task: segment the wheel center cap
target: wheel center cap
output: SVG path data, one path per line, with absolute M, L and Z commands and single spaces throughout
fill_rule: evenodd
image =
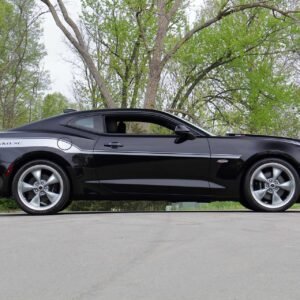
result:
M 43 185 L 39 185 L 38 188 L 41 192 L 42 191 L 44 190 L 44 186 Z
M 273 179 L 269 179 L 268 181 L 267 188 L 274 190 L 278 188 L 279 183 L 278 181 Z
M 273 194 L 274 192 L 278 192 L 279 188 L 279 186 L 278 188 L 279 184 L 278 180 L 276 180 L 272 178 L 270 180 L 269 178 L 267 185 L 266 183 L 266 188 L 267 188 L 269 193 Z

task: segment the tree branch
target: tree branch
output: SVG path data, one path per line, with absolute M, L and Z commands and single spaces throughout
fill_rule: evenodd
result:
M 80 45 L 84 48 L 86 48 L 86 46 L 79 29 L 75 22 L 70 18 L 66 8 L 62 0 L 57 0 L 58 3 L 61 11 L 63 15 L 64 19 L 67 23 L 72 29 L 75 34 Z
M 54 7 L 49 0 L 40 0 L 48 7 L 56 24 L 75 48 L 81 55 L 85 64 L 86 64 L 94 78 L 104 99 L 107 107 L 113 108 L 117 106 L 111 95 L 106 85 L 105 79 L 100 75 L 98 70 L 91 56 L 88 52 L 88 49 L 81 34 L 79 29 L 73 20 L 69 16 L 66 8 L 62 0 L 57 0 L 64 19 L 66 23 L 70 26 L 75 34 L 76 38 L 72 35 L 70 31 L 65 27 L 57 13 Z
M 187 111 L 180 109 L 169 108 L 165 110 L 168 112 L 171 112 L 184 115 L 185 116 L 187 116 L 197 124 L 200 125 L 199 120 L 191 113 Z
M 256 2 L 256 3 L 240 5 L 225 9 L 220 11 L 217 16 L 207 21 L 203 24 L 196 25 L 193 29 L 186 33 L 184 37 L 180 40 L 177 43 L 164 57 L 162 60 L 162 65 L 164 66 L 176 53 L 183 45 L 193 37 L 193 35 L 214 24 L 226 17 L 232 14 L 243 11 L 255 8 L 260 8 L 267 9 L 293 19 L 294 20 L 298 20 L 291 15 L 293 14 L 300 13 L 300 11 L 284 11 L 277 8 L 273 6 L 267 4 L 267 0 L 262 2 Z

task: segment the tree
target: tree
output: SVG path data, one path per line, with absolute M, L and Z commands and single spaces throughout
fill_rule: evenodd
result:
M 141 32 L 139 26 L 133 26 L 137 17 L 135 9 L 132 5 L 128 5 L 123 1 L 117 1 L 106 0 L 102 1 L 83 1 L 82 22 L 81 30 L 84 34 L 86 38 L 89 52 L 93 54 L 93 58 L 97 67 L 98 71 L 103 73 L 106 82 L 112 87 L 110 90 L 117 106 L 122 107 L 135 107 L 140 105 L 140 100 L 143 96 L 145 88 L 147 71 L 147 51 L 143 45 Z M 80 59 L 75 64 L 75 69 L 79 64 L 80 73 L 76 77 L 74 82 L 75 90 L 75 95 L 83 99 L 91 99 L 91 105 L 93 108 L 102 107 L 103 99 L 101 94 L 86 65 Z M 154 27 L 153 11 L 143 16 L 138 16 L 139 20 L 147 23 L 148 33 L 151 31 L 150 26 Z M 155 34 L 153 29 L 149 36 Z
M 293 18 L 294 11 L 289 11 L 279 8 L 274 1 L 260 1 L 256 2 L 250 1 L 219 1 L 218 8 L 214 16 L 207 18 L 203 18 L 194 24 L 192 28 L 176 38 L 168 45 L 167 40 L 168 35 L 173 29 L 173 23 L 185 2 L 182 0 L 175 0 L 171 1 L 165 0 L 158 0 L 154 2 L 150 2 L 150 7 L 146 5 L 148 1 L 133 1 L 127 2 L 134 11 L 137 17 L 136 21 L 140 29 L 141 38 L 147 43 L 146 38 L 142 36 L 145 32 L 145 28 L 139 20 L 139 15 L 143 13 L 145 8 L 150 11 L 153 9 L 156 16 L 156 32 L 152 47 L 148 46 L 149 71 L 148 76 L 144 102 L 144 108 L 150 108 L 155 107 L 159 85 L 162 73 L 167 64 L 186 43 L 193 38 L 194 35 L 198 34 L 207 28 L 212 27 L 223 19 L 240 12 L 256 9 L 266 9 L 281 16 Z M 78 26 L 70 16 L 62 0 L 57 0 L 58 6 L 61 12 L 62 16 L 58 14 L 50 0 L 41 0 L 49 9 L 57 25 L 65 35 L 78 52 L 95 80 L 104 99 L 106 106 L 111 107 L 116 107 L 116 101 L 114 100 L 103 74 L 98 70 L 92 55 L 89 51 L 88 47 L 83 35 Z M 92 3 L 96 1 L 87 1 L 87 3 Z M 65 26 L 65 22 L 69 27 Z
M 83 0 L 80 25 L 71 22 L 79 31 L 66 28 L 75 41 L 81 38 L 98 74 L 101 75 L 115 107 L 139 107 L 163 109 L 188 118 L 219 133 L 232 130 L 289 135 L 296 135 L 299 119 L 294 117 L 294 126 L 285 132 L 275 121 L 284 122 L 283 114 L 291 114 L 298 109 L 297 98 L 299 94 L 299 76 L 297 70 L 299 59 L 299 38 L 300 32 L 298 14 L 299 5 L 297 1 L 248 1 L 244 0 L 230 1 L 207 1 L 203 9 L 199 10 L 195 21 L 189 20 L 189 1 L 111 0 Z M 77 48 L 71 44 L 79 59 L 75 64 L 81 70 L 74 80 L 75 92 L 82 107 L 111 107 L 100 88 L 91 69 Z M 60 0 L 59 9 L 64 8 L 65 14 L 59 18 L 62 23 L 66 21 L 66 8 Z
M 299 87 L 294 65 L 297 60 L 296 56 L 299 51 L 299 43 L 296 38 L 299 34 L 299 26 L 289 19 L 284 20 L 272 17 L 268 11 L 256 10 L 233 15 L 225 19 L 220 23 L 190 40 L 177 54 L 172 63 L 167 66 L 170 72 L 162 86 L 164 98 L 171 99 L 164 104 L 169 110 L 182 115 L 189 111 L 189 118 L 201 120 L 201 125 L 219 133 L 227 131 L 234 131 L 297 136 L 299 131 L 299 119 L 293 114 L 299 106 Z M 210 5 L 207 9 L 207 14 L 214 12 L 214 7 Z M 292 116 L 293 126 L 289 126 L 290 122 L 286 115 Z
M 39 38 L 41 31 L 38 19 L 39 14 L 35 9 L 35 5 L 33 0 L 15 0 L 13 1 L 2 1 L 0 5 L 0 22 L 1 26 L 0 43 L 0 102 L 2 122 L 2 128 L 6 129 L 32 120 L 31 112 L 33 106 L 46 82 L 47 76 L 41 67 L 41 61 L 45 53 L 43 47 L 39 42 Z
M 60 93 L 53 93 L 51 94 L 47 94 L 44 99 L 42 103 L 41 116 L 41 118 L 45 118 L 60 114 L 67 108 L 70 108 L 70 104 L 66 97 Z
M 66 23 L 72 30 L 71 32 L 63 23 L 60 16 L 57 13 L 55 8 L 49 0 L 41 0 L 49 9 L 53 17 L 56 24 L 61 30 L 70 42 L 76 49 L 81 56 L 87 67 L 93 76 L 105 100 L 106 105 L 109 107 L 115 107 L 115 101 L 114 101 L 102 75 L 98 71 L 90 53 L 88 52 L 88 48 L 79 28 L 69 15 L 69 14 L 62 0 L 57 0 L 58 5 L 62 14 L 63 18 Z

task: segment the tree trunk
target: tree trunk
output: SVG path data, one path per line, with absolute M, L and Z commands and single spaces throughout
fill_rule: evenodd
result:
M 166 0 L 158 0 L 157 6 L 157 10 L 158 17 L 157 24 L 158 26 L 156 35 L 155 44 L 153 49 L 153 53 L 149 63 L 149 74 L 144 102 L 144 108 L 150 109 L 155 108 L 157 94 L 159 86 L 161 75 L 162 70 L 164 65 L 162 63 L 162 58 L 164 47 L 164 42 L 168 29 L 168 27 L 170 22 L 170 18 L 166 11 Z
M 112 108 L 116 107 L 116 104 L 108 88 L 104 78 L 99 72 L 91 56 L 88 51 L 88 48 L 84 40 L 83 36 L 75 22 L 71 19 L 65 6 L 63 0 L 57 0 L 60 10 L 62 14 L 62 17 L 57 13 L 56 8 L 52 5 L 50 0 L 41 0 L 49 9 L 56 24 L 60 29 L 68 40 L 75 48 L 78 51 L 90 72 L 94 78 L 105 101 L 107 107 Z M 69 28 L 63 25 L 61 18 L 68 24 Z M 72 29 L 73 33 L 69 30 L 70 27 Z
M 150 69 L 149 76 L 146 89 L 145 99 L 144 104 L 144 108 L 149 109 L 154 109 L 155 107 L 157 95 L 161 77 L 161 71 L 160 66 L 155 63 L 150 67 Z

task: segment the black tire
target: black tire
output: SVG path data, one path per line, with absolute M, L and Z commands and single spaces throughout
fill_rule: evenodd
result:
M 248 202 L 246 198 L 241 198 L 243 199 L 239 199 L 241 200 L 239 201 L 241 205 L 245 207 L 247 209 L 253 211 L 254 210 L 250 204 Z
M 65 205 L 59 210 L 62 211 L 66 209 L 71 205 L 72 201 L 73 200 L 68 200 L 70 201 L 67 201 Z
M 253 210 L 259 212 L 282 212 L 288 209 L 299 199 L 300 191 L 300 180 L 299 175 L 291 164 L 281 159 L 275 158 L 268 158 L 256 162 L 248 171 L 245 177 L 243 189 L 245 202 L 245 207 L 248 207 Z M 281 175 L 275 175 L 275 170 Z M 285 189 L 281 187 L 285 185 Z M 288 191 L 286 186 L 288 184 Z M 277 171 L 281 171 L 281 173 Z
M 19 169 L 13 179 L 12 186 L 12 193 L 14 198 L 21 209 L 27 213 L 33 215 L 45 215 L 54 214 L 60 211 L 69 203 L 70 189 L 70 185 L 69 180 L 64 170 L 57 164 L 47 160 L 35 160 L 26 164 Z M 33 174 L 41 168 L 39 185 Z M 57 182 L 46 185 L 46 181 L 51 177 L 51 173 Z M 25 190 L 25 191 L 20 187 L 28 183 L 31 187 L 29 191 Z M 38 193 L 39 204 L 32 204 L 33 199 Z M 55 195 L 55 199 L 50 200 L 47 193 Z M 31 188 L 35 186 L 35 190 Z

